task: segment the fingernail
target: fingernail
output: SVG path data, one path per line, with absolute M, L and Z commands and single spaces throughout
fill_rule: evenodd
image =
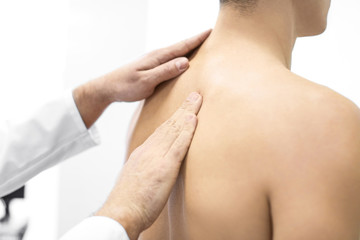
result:
M 175 63 L 175 64 L 179 71 L 183 71 L 188 68 L 188 60 L 186 59 L 182 59 L 178 61 Z
M 195 102 L 199 99 L 200 95 L 198 93 L 194 92 L 193 92 L 188 96 L 187 100 L 191 102 Z

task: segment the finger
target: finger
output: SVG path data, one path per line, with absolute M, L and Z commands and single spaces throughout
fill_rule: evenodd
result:
M 202 102 L 202 98 L 200 94 L 193 92 L 188 97 L 183 103 L 181 107 L 165 122 L 161 126 L 157 128 L 155 132 L 145 141 L 144 146 L 152 147 L 149 146 L 158 146 L 160 149 L 160 153 L 162 155 L 169 151 L 170 148 L 173 143 L 178 137 L 181 134 L 182 130 L 186 124 L 186 119 L 188 115 L 195 115 L 199 112 Z
M 165 148 L 169 148 L 170 146 L 180 133 L 184 125 L 185 121 L 186 115 L 195 114 L 195 115 L 199 112 L 202 102 L 202 96 L 196 92 L 192 92 L 182 104 L 180 108 L 166 121 L 162 125 L 156 129 L 155 133 L 148 139 L 155 144 L 159 144 L 164 146 Z
M 157 85 L 162 82 L 172 79 L 176 77 L 185 71 L 189 66 L 189 62 L 187 58 L 183 57 L 179 58 L 177 58 L 150 70 L 143 72 L 143 74 L 149 75 L 144 79 L 148 79 L 152 84 Z
M 180 169 L 181 164 L 189 148 L 194 135 L 195 130 L 197 125 L 197 117 L 194 115 L 188 115 L 186 121 L 185 125 L 183 129 L 179 135 L 170 148 L 165 157 L 168 161 L 173 161 L 179 165 L 175 166 L 178 169 Z
M 168 121 L 178 121 L 182 118 L 180 117 L 183 116 L 188 113 L 192 114 L 191 113 L 196 115 L 199 111 L 201 107 L 202 103 L 202 97 L 199 93 L 195 92 L 193 92 L 189 94 L 187 98 L 182 104 L 178 110 L 174 113 Z
M 192 92 L 182 104 L 180 108 L 164 123 L 156 130 L 159 132 L 159 139 L 165 139 L 169 142 L 165 145 L 167 150 L 179 135 L 185 125 L 187 116 L 192 115 L 196 115 L 199 111 L 202 103 L 202 99 L 201 95 L 196 92 Z
M 148 60 L 144 62 L 143 70 L 145 70 L 153 68 L 171 60 L 175 58 L 184 56 L 190 52 L 191 51 L 200 46 L 207 38 L 210 34 L 212 30 L 210 28 L 209 30 L 190 38 L 165 48 L 153 51 L 153 52 L 147 55 L 146 59 Z

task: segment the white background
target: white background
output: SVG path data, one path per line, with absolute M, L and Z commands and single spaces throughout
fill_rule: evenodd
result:
M 213 26 L 216 20 L 218 9 L 218 0 L 147 0 L 130 1 L 112 0 L 18 0 L 10 1 L 0 0 L 0 98 L 1 120 L 26 114 L 38 105 L 67 88 L 71 89 L 83 82 L 92 79 L 117 67 L 149 50 L 170 44 Z M 93 212 L 103 203 L 115 180 L 124 159 L 126 130 L 132 113 L 137 105 L 120 103 L 111 106 L 97 124 L 102 136 L 102 145 L 72 159 L 58 167 L 45 172 L 34 179 L 28 184 L 27 199 L 31 224 L 26 239 L 56 239 L 72 226 Z M 319 37 L 299 39 L 294 51 L 293 64 L 293 71 L 311 80 L 330 87 L 356 102 L 360 105 L 360 74 L 359 70 L 360 66 L 360 14 L 360 2 L 356 0 L 333 0 L 327 32 Z

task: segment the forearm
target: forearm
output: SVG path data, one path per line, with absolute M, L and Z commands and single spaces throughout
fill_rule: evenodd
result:
M 105 77 L 101 77 L 101 78 L 88 82 L 74 89 L 73 93 L 73 97 L 79 112 L 82 118 L 85 125 L 88 129 L 92 126 L 101 115 L 108 106 L 113 102 L 110 97 L 106 90 L 106 81 Z

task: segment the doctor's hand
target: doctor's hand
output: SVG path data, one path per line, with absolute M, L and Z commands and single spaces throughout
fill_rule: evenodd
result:
M 119 222 L 126 230 L 131 240 L 137 239 L 140 233 L 150 226 L 157 218 L 163 209 L 168 199 L 172 188 L 176 181 L 182 163 L 192 139 L 197 123 L 197 114 L 202 103 L 202 97 L 196 93 L 192 93 L 179 109 L 175 112 L 173 116 L 159 127 L 146 141 L 131 154 L 121 173 L 117 182 L 104 206 L 98 211 L 96 215 L 109 217 Z
M 156 50 L 148 54 L 136 61 L 121 67 L 114 71 L 99 78 L 84 84 L 75 89 L 73 92 L 74 99 L 84 122 L 88 129 L 111 103 L 124 101 L 129 102 L 141 100 L 151 96 L 156 86 L 163 82 L 174 78 L 181 74 L 189 68 L 189 62 L 187 58 L 183 57 L 202 44 L 209 35 L 211 31 L 211 29 L 198 35 L 163 49 Z

